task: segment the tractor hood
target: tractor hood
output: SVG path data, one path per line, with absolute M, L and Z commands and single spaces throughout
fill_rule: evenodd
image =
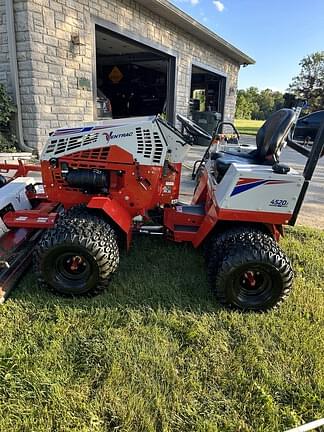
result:
M 70 128 L 58 129 L 51 133 L 41 155 L 41 160 L 46 160 L 55 159 L 78 152 L 83 151 L 106 148 L 113 146 L 119 147 L 133 155 L 134 160 L 141 164 L 146 165 L 163 166 L 167 153 L 168 155 L 168 160 L 173 163 L 181 163 L 184 159 L 190 147 L 186 142 L 184 138 L 178 130 L 157 116 L 143 117 L 119 119 L 83 126 Z

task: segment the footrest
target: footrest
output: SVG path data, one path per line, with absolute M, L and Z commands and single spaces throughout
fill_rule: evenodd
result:
M 58 217 L 58 213 L 43 213 L 35 210 L 19 211 L 10 212 L 6 213 L 3 217 L 3 221 L 8 228 L 21 228 L 40 229 L 51 228 L 55 226 L 55 223 Z
M 164 223 L 165 227 L 169 229 L 173 236 L 174 241 L 192 241 L 200 226 L 205 216 L 205 211 L 203 206 L 199 205 L 177 205 L 172 208 L 166 208 L 164 211 Z

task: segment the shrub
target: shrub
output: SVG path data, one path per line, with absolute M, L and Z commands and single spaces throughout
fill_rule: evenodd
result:
M 12 102 L 10 97 L 7 93 L 5 87 L 0 83 L 0 152 L 16 151 L 15 145 L 16 141 L 15 136 L 11 134 L 10 127 L 10 122 L 12 115 L 16 110 Z

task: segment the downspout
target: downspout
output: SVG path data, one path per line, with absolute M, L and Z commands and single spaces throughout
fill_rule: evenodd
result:
M 34 152 L 35 150 L 25 144 L 23 134 L 22 115 L 21 108 L 20 89 L 19 85 L 18 68 L 17 58 L 16 51 L 16 42 L 14 20 L 13 0 L 5 0 L 6 8 L 7 33 L 8 35 L 8 46 L 10 61 L 10 67 L 12 80 L 13 96 L 13 101 L 17 108 L 16 116 L 15 120 L 18 142 L 18 146 L 21 151 L 28 152 Z

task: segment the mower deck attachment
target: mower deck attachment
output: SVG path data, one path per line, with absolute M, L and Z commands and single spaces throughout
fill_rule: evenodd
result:
M 4 303 L 14 285 L 30 265 L 34 247 L 38 240 L 42 231 L 41 230 L 33 231 L 22 228 L 14 231 L 10 231 L 4 236 L 0 240 L 0 304 Z
M 18 177 L 14 180 L 1 188 L 3 192 L 2 199 L 2 204 L 7 211 L 2 215 L 0 229 L 2 232 L 0 238 L 0 305 L 4 302 L 17 281 L 21 277 L 31 264 L 33 250 L 43 230 L 54 226 L 58 215 L 55 211 L 59 204 L 53 202 L 41 201 L 44 199 L 43 194 L 33 195 L 32 198 L 39 200 L 35 208 L 29 209 L 16 209 L 19 205 L 23 206 L 28 202 L 26 198 L 24 180 L 29 181 L 27 177 Z M 23 170 L 20 164 L 19 169 Z M 14 185 L 13 189 L 10 185 Z

